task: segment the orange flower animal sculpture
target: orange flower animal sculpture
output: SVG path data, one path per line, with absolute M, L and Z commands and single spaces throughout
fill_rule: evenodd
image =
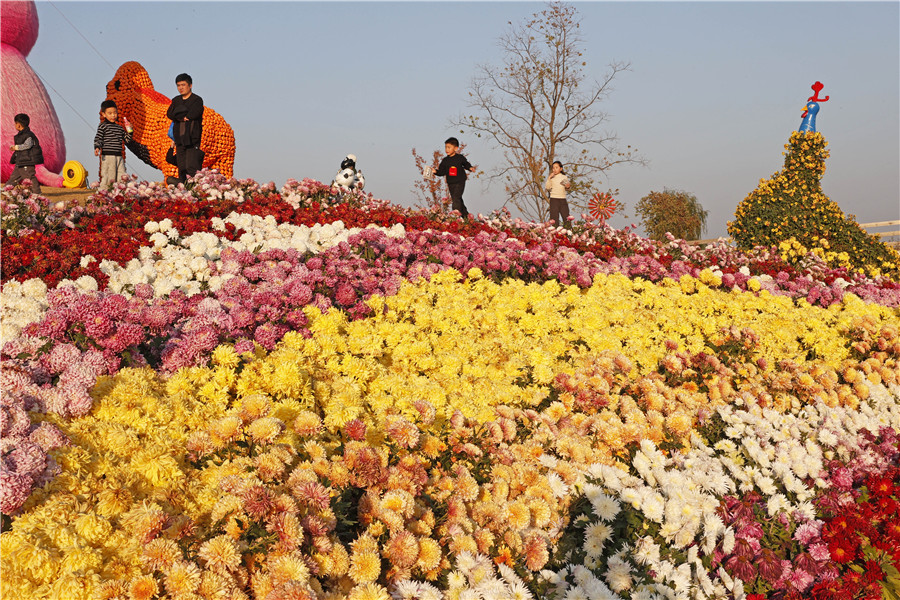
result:
M 178 177 L 177 168 L 166 161 L 166 154 L 170 146 L 168 131 L 171 121 L 165 116 L 170 103 L 170 98 L 156 91 L 148 74 L 141 64 L 135 61 L 129 61 L 120 66 L 106 88 L 107 98 L 116 101 L 120 119 L 127 117 L 134 129 L 133 141 L 128 147 L 142 161 L 162 171 L 166 177 Z M 233 130 L 221 115 L 208 107 L 204 107 L 201 147 L 205 154 L 202 167 L 216 169 L 227 177 L 232 177 L 236 147 Z

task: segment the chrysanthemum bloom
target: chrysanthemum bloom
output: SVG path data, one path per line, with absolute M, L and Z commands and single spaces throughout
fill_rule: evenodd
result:
M 513 530 L 520 531 L 524 529 L 530 525 L 531 517 L 530 509 L 522 502 L 517 500 L 507 505 L 507 517 L 506 521 Z
M 243 502 L 243 508 L 250 517 L 257 520 L 261 520 L 265 518 L 273 508 L 273 504 L 271 494 L 265 486 L 259 485 L 253 485 L 246 489 L 241 495 Z
M 351 556 L 348 574 L 354 582 L 358 583 L 373 582 L 377 579 L 381 572 L 381 559 L 377 552 L 357 552 L 355 550 Z
M 614 592 L 619 593 L 632 587 L 633 583 L 630 566 L 624 561 L 613 556 L 609 561 L 608 565 L 608 569 L 605 574 L 605 578 L 610 587 Z
M 419 418 L 423 425 L 427 426 L 432 424 L 436 416 L 436 410 L 432 403 L 425 400 L 416 400 L 413 404 L 414 408 L 418 411 L 420 416 Z
M 402 448 L 413 448 L 418 444 L 420 436 L 418 427 L 404 418 L 399 417 L 389 419 L 386 428 L 386 432 L 390 438 Z
M 74 523 L 75 531 L 82 537 L 90 543 L 94 544 L 106 539 L 112 533 L 112 526 L 108 520 L 102 517 L 90 513 L 86 513 L 78 517 Z
M 295 419 L 292 425 L 292 429 L 301 437 L 310 437 L 315 435 L 322 429 L 322 423 L 320 418 L 315 413 L 308 411 L 301 411 Z
M 216 571 L 204 570 L 201 576 L 201 581 L 198 590 L 198 594 L 203 598 L 213 598 L 228 597 L 233 586 L 232 581 L 227 575 Z
M 163 538 L 158 538 L 151 541 L 143 547 L 141 560 L 150 570 L 157 571 L 163 571 L 182 558 L 182 553 L 180 549 L 174 541 Z
M 387 590 L 378 584 L 370 583 L 367 583 L 357 586 L 352 590 L 346 600 L 392 600 Z
M 194 593 L 197 589 L 201 581 L 201 572 L 198 566 L 193 562 L 177 561 L 164 571 L 164 581 L 167 592 L 175 597 L 188 595 Z
M 549 554 L 547 548 L 546 540 L 537 534 L 531 534 L 525 541 L 525 561 L 527 568 L 533 571 L 538 571 L 543 568 L 549 559 Z
M 534 525 L 535 527 L 542 528 L 546 527 L 549 523 L 552 517 L 553 513 L 547 502 L 540 498 L 536 498 L 529 501 L 528 505 Z
M 268 397 L 262 394 L 252 394 L 242 398 L 241 402 L 240 411 L 241 418 L 246 422 L 258 419 L 268 414 L 271 410 L 271 403 Z
M 291 486 L 291 490 L 294 496 L 300 504 L 312 508 L 319 510 L 323 510 L 330 505 L 330 488 L 327 488 L 317 481 L 304 481 Z
M 241 432 L 242 423 L 239 417 L 233 415 L 229 415 L 211 423 L 208 430 L 213 442 L 217 447 L 221 447 L 236 438 Z
M 366 431 L 366 425 L 361 419 L 354 419 L 349 421 L 344 425 L 343 430 L 349 439 L 357 441 L 361 441 L 365 439 Z
M 405 569 L 410 568 L 415 564 L 419 554 L 419 545 L 415 536 L 407 531 L 401 531 L 393 533 L 385 546 L 384 553 L 386 558 L 395 566 Z
M 310 573 L 308 568 L 302 557 L 299 553 L 293 553 L 275 557 L 268 560 L 268 569 L 272 582 L 276 587 L 281 586 L 290 581 L 300 582 L 304 583 L 308 581 Z
M 157 581 L 150 575 L 137 577 L 129 583 L 128 595 L 129 593 L 129 600 L 149 600 L 159 592 Z
M 370 552 L 375 553 L 379 552 L 379 545 L 376 539 L 372 535 L 365 533 L 352 542 L 350 543 L 351 549 L 354 553 L 359 553 Z
M 208 567 L 212 570 L 222 572 L 237 568 L 240 564 L 240 555 L 232 539 L 225 535 L 220 535 L 209 540 L 201 545 L 198 556 L 205 561 Z
M 285 462 L 279 456 L 272 452 L 267 452 L 254 457 L 254 464 L 257 474 L 261 480 L 269 482 L 283 477 L 286 466 Z
M 248 432 L 253 439 L 259 443 L 271 443 L 280 435 L 284 428 L 284 423 L 279 419 L 272 417 L 263 417 L 257 419 L 250 424 L 248 428 Z
M 419 550 L 419 554 L 416 560 L 416 565 L 424 574 L 436 570 L 440 563 L 442 555 L 440 546 L 437 541 L 429 537 L 420 537 L 418 540 Z

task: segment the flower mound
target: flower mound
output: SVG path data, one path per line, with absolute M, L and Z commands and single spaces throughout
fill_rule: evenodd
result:
M 51 219 L 37 200 L 4 226 L 2 242 L 32 254 L 3 254 L 0 477 L 2 593 L 3 598 L 329 600 L 507 598 L 859 598 L 897 595 L 900 530 L 900 285 L 888 278 L 830 266 L 816 253 L 790 264 L 769 249 L 741 252 L 720 243 L 700 250 L 673 238 L 662 244 L 589 222 L 566 230 L 514 220 L 501 213 L 468 221 L 391 205 L 363 194 L 348 194 L 311 180 L 290 181 L 281 189 L 206 171 L 175 189 L 124 180 L 92 200 L 97 210 Z
M 869 234 L 822 193 L 820 180 L 825 170 L 825 160 L 828 156 L 827 143 L 820 132 L 794 132 L 786 146 L 784 169 L 776 173 L 768 180 L 761 180 L 759 186 L 738 205 L 734 221 L 728 224 L 728 232 L 741 248 L 785 245 L 781 249 L 787 260 L 796 261 L 812 251 L 834 267 L 848 267 L 875 275 L 882 273 L 896 274 L 900 268 L 900 255 L 877 238 Z

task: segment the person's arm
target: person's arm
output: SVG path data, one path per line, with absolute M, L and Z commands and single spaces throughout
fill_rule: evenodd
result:
M 463 169 L 467 170 L 468 171 L 473 171 L 475 167 L 473 167 L 465 156 L 462 156 L 462 163 Z
M 32 137 L 28 137 L 23 143 L 18 145 L 14 145 L 13 148 L 16 151 L 22 151 L 30 149 L 34 144 L 34 140 Z
M 102 148 L 105 137 L 105 129 L 102 123 L 98 127 L 97 132 L 95 136 L 93 145 L 96 150 Z
M 447 159 L 446 158 L 441 160 L 438 167 L 437 171 L 435 172 L 435 176 L 442 177 L 447 176 L 447 167 L 446 163 Z
M 196 95 L 191 96 L 196 99 L 192 103 L 190 100 L 185 103 L 188 110 L 186 120 L 198 120 L 202 119 L 204 106 L 202 98 Z
M 545 186 L 544 186 L 547 191 L 551 190 L 552 184 L 551 182 L 553 177 L 552 175 L 551 175 L 546 178 L 545 182 Z
M 176 106 L 176 103 L 180 100 L 180 96 L 176 96 L 178 97 L 173 98 L 167 110 L 166 116 L 169 120 L 173 121 L 175 120 L 174 115 L 174 110 Z

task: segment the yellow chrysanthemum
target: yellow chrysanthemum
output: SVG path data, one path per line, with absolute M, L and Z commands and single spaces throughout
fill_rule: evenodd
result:
M 200 569 L 194 562 L 176 561 L 165 570 L 164 575 L 164 582 L 166 590 L 173 596 L 184 596 L 194 593 L 200 584 L 202 574 Z
M 213 571 L 223 572 L 237 568 L 240 563 L 241 557 L 232 539 L 225 535 L 220 535 L 205 542 L 201 545 L 198 555 L 206 564 Z
M 359 583 L 374 582 L 379 576 L 381 572 L 381 557 L 375 552 L 358 552 L 354 551 L 351 556 L 348 574 L 354 582 Z

